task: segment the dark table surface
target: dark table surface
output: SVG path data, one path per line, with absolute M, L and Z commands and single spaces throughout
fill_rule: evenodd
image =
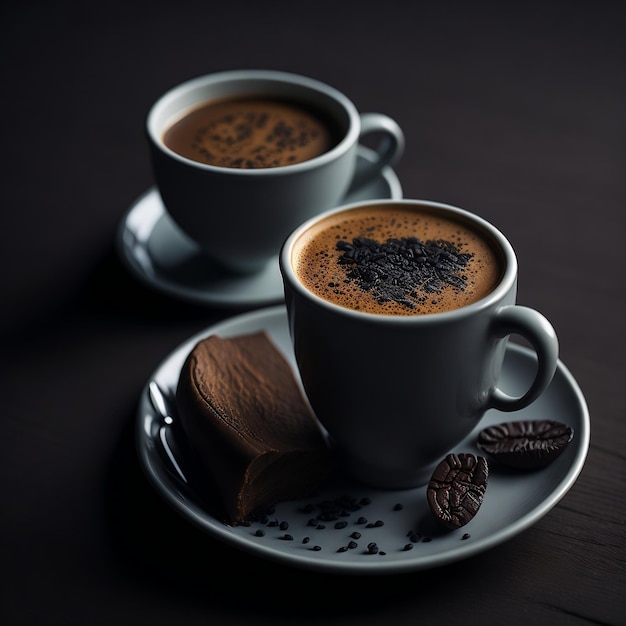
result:
M 400 624 L 624 624 L 626 518 L 624 328 L 625 313 L 626 135 L 625 13 L 619 2 L 470 3 L 313 1 L 233 2 L 109 2 L 101 3 L 9 3 L 0 10 L 2 183 L 0 187 L 1 241 L 0 512 L 0 621 L 4 624 L 181 624 L 316 623 L 366 626 Z M 431 199 L 462 206 L 495 223 L 514 243 L 521 266 L 519 302 L 541 310 L 553 323 L 560 338 L 560 356 L 584 392 L 591 418 L 591 446 L 582 474 L 564 498 L 532 527 L 486 552 L 436 569 L 386 577 L 355 577 L 315 574 L 262 560 L 224 545 L 195 528 L 166 504 L 145 478 L 136 456 L 133 427 L 141 388 L 165 356 L 187 338 L 214 323 L 245 310 L 187 304 L 140 283 L 121 262 L 113 242 L 125 210 L 153 183 L 143 128 L 147 108 L 163 91 L 187 78 L 214 71 L 243 67 L 283 69 L 311 76 L 344 90 L 361 111 L 382 111 L 395 118 L 407 134 L 406 152 L 395 168 L 406 197 Z

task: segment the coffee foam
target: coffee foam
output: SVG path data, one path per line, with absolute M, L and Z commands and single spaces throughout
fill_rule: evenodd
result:
M 289 165 L 305 161 L 320 155 L 331 149 L 336 143 L 329 126 L 305 107 L 286 101 L 256 98 L 240 98 L 210 102 L 189 113 L 167 130 L 164 136 L 164 143 L 174 151 L 188 158 L 215 166 L 248 169 L 265 168 Z
M 428 207 L 392 206 L 382 204 L 356 209 L 331 216 L 315 225 L 300 237 L 293 249 L 292 262 L 296 274 L 306 288 L 325 300 L 350 309 L 376 314 L 399 315 L 415 315 L 437 313 L 457 309 L 477 301 L 489 294 L 499 282 L 503 273 L 502 255 L 490 235 L 465 221 Z M 358 281 L 350 278 L 351 265 L 338 262 L 343 252 L 336 248 L 339 241 L 351 242 L 360 236 L 383 243 L 389 239 L 415 237 L 422 241 L 441 240 L 453 244 L 460 254 L 469 256 L 467 263 L 460 271 L 459 282 L 465 284 L 464 289 L 446 284 L 439 292 L 429 292 L 417 288 L 406 294 L 406 302 L 389 301 L 379 302 L 373 291 L 364 289 Z

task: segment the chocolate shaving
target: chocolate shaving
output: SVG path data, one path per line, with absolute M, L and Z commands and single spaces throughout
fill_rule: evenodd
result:
M 428 240 L 424 242 L 415 237 L 391 238 L 383 243 L 364 237 L 357 237 L 350 242 L 342 240 L 337 243 L 337 249 L 343 253 L 337 262 L 350 266 L 347 273 L 348 280 L 356 281 L 361 289 L 371 292 L 379 303 L 394 301 L 410 308 L 416 307 L 413 300 L 424 301 L 431 295 L 441 293 L 446 287 L 462 291 L 467 288 L 467 279 L 463 272 L 472 256 L 459 251 L 453 243 L 443 240 Z

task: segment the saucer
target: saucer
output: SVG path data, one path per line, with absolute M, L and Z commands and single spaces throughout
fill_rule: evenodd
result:
M 174 297 L 198 304 L 229 307 L 246 306 L 260 306 L 283 301 L 283 288 L 277 255 L 257 274 L 246 276 L 226 274 L 190 239 L 181 231 L 166 212 L 157 189 L 153 187 L 137 199 L 124 216 L 118 230 L 118 249 L 123 262 L 136 277 L 149 286 Z M 402 199 L 402 189 L 396 174 L 390 167 L 385 167 L 375 179 L 355 192 L 350 192 L 342 199 L 341 204 L 370 199 Z M 367 162 L 374 160 L 374 152 L 360 145 L 357 163 L 357 170 Z
M 218 540 L 256 556 L 309 570 L 351 574 L 391 574 L 432 568 L 475 555 L 510 539 L 528 528 L 549 512 L 574 484 L 584 464 L 589 446 L 590 426 L 586 401 L 576 381 L 560 360 L 552 384 L 538 400 L 513 416 L 494 410 L 488 411 L 475 431 L 450 452 L 479 452 L 475 444 L 478 431 L 488 425 L 511 420 L 555 419 L 570 425 L 574 431 L 574 438 L 565 451 L 550 465 L 542 470 L 516 473 L 491 468 L 488 487 L 481 507 L 474 519 L 461 529 L 443 532 L 436 529 L 426 501 L 426 486 L 405 490 L 377 490 L 338 476 L 323 486 L 314 497 L 279 503 L 270 523 L 255 522 L 250 526 L 230 526 L 222 521 L 219 500 L 209 487 L 198 488 L 199 477 L 190 464 L 186 441 L 177 424 L 174 394 L 184 360 L 198 340 L 212 334 L 228 337 L 265 330 L 297 373 L 289 336 L 286 309 L 280 305 L 232 317 L 191 337 L 166 357 L 141 393 L 136 427 L 138 457 L 147 477 L 158 493 L 185 519 Z M 521 393 L 535 373 L 536 355 L 527 348 L 509 342 L 502 373 L 501 387 L 509 393 Z M 310 524 L 312 507 L 319 503 L 333 501 L 347 495 L 361 508 L 340 519 L 347 525 L 326 522 L 323 527 Z M 288 523 L 288 535 L 277 525 L 275 521 Z M 376 543 L 379 552 L 371 553 L 367 546 Z

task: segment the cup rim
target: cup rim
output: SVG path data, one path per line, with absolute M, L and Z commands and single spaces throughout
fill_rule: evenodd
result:
M 502 232 L 490 222 L 476 214 L 456 206 L 440 202 L 429 200 L 402 198 L 404 199 L 378 199 L 349 203 L 323 212 L 300 224 L 285 240 L 279 254 L 279 267 L 285 286 L 289 285 L 298 294 L 313 304 L 332 313 L 350 317 L 363 322 L 372 322 L 378 324 L 414 324 L 446 322 L 467 318 L 493 306 L 502 300 L 506 293 L 516 284 L 518 267 L 517 257 L 511 244 Z M 439 210 L 463 218 L 485 230 L 494 240 L 500 248 L 505 266 L 499 282 L 491 292 L 476 302 L 448 311 L 415 315 L 390 315 L 359 311 L 338 305 L 319 296 L 307 289 L 298 279 L 291 263 L 293 250 L 298 240 L 306 231 L 317 223 L 332 215 L 365 207 L 377 205 L 426 207 Z
M 303 171 L 329 163 L 346 153 L 352 147 L 357 144 L 360 132 L 360 116 L 355 106 L 347 96 L 337 89 L 321 81 L 294 73 L 277 70 L 255 69 L 240 69 L 216 72 L 195 77 L 174 86 L 157 98 L 148 111 L 145 122 L 146 131 L 150 141 L 160 152 L 181 163 L 204 171 L 236 176 L 258 176 L 279 175 Z M 346 112 L 349 122 L 347 131 L 339 142 L 334 147 L 320 155 L 298 163 L 273 167 L 250 169 L 231 168 L 202 163 L 183 156 L 172 150 L 163 142 L 162 134 L 166 126 L 157 124 L 157 119 L 163 110 L 185 94 L 212 84 L 241 81 L 247 79 L 291 85 L 320 93 L 338 103 Z M 198 104 L 206 100 L 206 97 L 198 100 Z

